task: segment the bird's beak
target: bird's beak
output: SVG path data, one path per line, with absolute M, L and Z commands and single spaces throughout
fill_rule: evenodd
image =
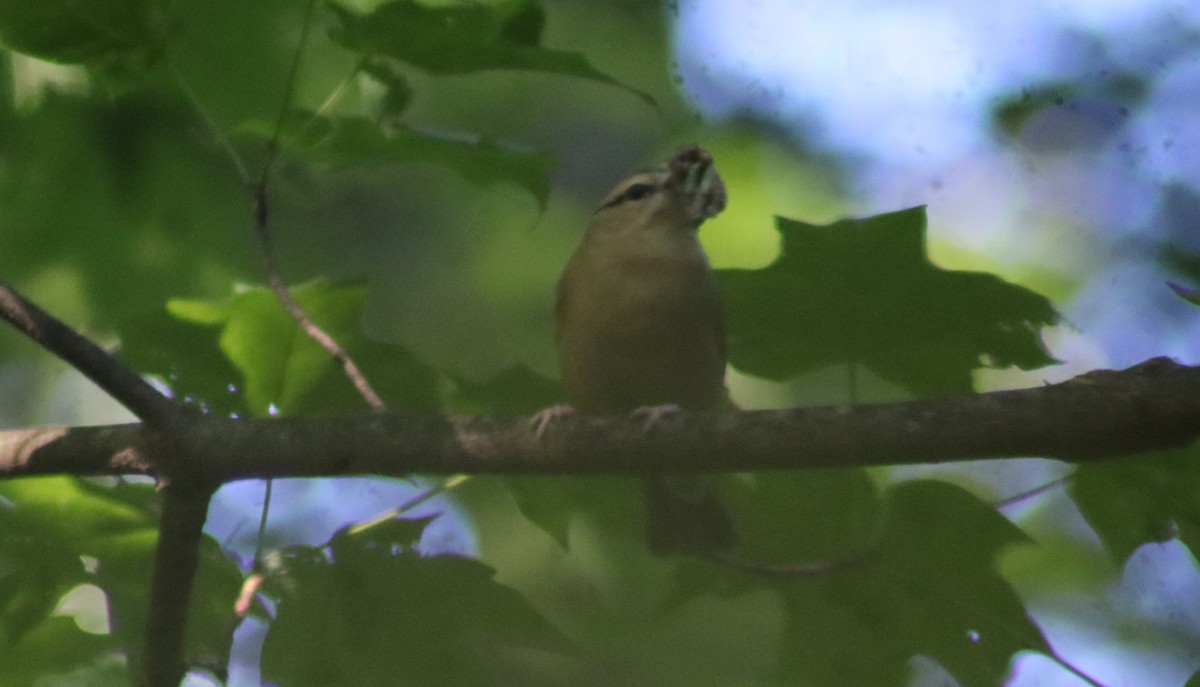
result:
M 677 150 L 673 155 L 668 165 L 672 182 L 677 188 L 689 219 L 697 226 L 705 220 L 718 214 L 724 209 L 726 202 L 726 193 L 724 185 L 713 163 L 712 155 L 707 151 L 697 146 L 689 146 Z

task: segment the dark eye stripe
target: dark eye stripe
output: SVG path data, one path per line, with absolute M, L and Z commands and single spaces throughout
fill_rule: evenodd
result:
M 610 208 L 626 202 L 640 200 L 645 198 L 656 192 L 660 191 L 661 187 L 650 183 L 642 182 L 632 184 L 608 202 L 600 206 L 599 210 Z

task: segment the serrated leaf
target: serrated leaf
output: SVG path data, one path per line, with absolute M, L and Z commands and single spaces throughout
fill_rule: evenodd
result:
M 341 23 L 332 33 L 333 40 L 352 50 L 368 55 L 383 54 L 433 73 L 458 74 L 489 70 L 520 70 L 570 76 L 622 87 L 653 105 L 654 101 L 649 95 L 620 83 L 594 68 L 582 54 L 539 46 L 545 15 L 536 3 L 524 0 L 485 4 L 479 3 L 436 4 L 414 0 L 395 0 L 377 6 L 370 14 L 358 14 L 333 1 L 327 4 Z
M 1090 525 L 1100 537 L 1110 555 L 1118 564 L 1123 564 L 1142 544 L 1166 541 L 1178 536 L 1194 555 L 1200 558 L 1200 454 L 1195 447 L 1135 456 L 1116 461 L 1083 465 L 1077 469 L 1069 488 L 1069 493 Z
M 502 677 L 527 651 L 560 651 L 566 644 L 554 629 L 516 592 L 493 581 L 491 568 L 474 560 L 446 556 L 422 558 L 409 550 L 394 555 L 391 548 L 358 536 L 340 536 L 333 542 L 331 558 L 299 556 L 286 567 L 292 591 L 282 598 L 263 647 L 262 670 L 265 679 L 291 687 L 345 685 L 368 687 L 402 683 L 427 685 L 504 684 Z
M 297 124 L 282 133 L 281 139 L 294 153 L 311 160 L 338 165 L 375 164 L 431 164 L 449 168 L 471 182 L 483 185 L 511 183 L 526 189 L 544 207 L 549 194 L 549 173 L 555 162 L 550 156 L 507 148 L 485 139 L 461 137 L 457 138 L 423 132 L 398 124 L 384 127 L 363 117 L 316 116 L 301 111 L 292 118 Z M 269 135 L 268 127 L 248 127 L 263 135 Z
M 285 311 L 269 289 L 255 288 L 241 292 L 232 300 L 229 317 L 220 335 L 220 348 L 244 377 L 248 403 L 255 414 L 293 413 L 333 361 L 328 352 L 306 335 Z M 360 312 L 365 293 L 363 288 L 333 289 L 323 293 L 310 288 L 301 287 L 293 290 L 293 295 L 313 320 L 336 340 L 343 341 L 357 326 L 355 319 Z
M 1011 586 L 996 572 L 994 559 L 1007 546 L 1028 541 L 1024 534 L 990 506 L 955 486 L 930 480 L 901 483 L 887 494 L 889 521 L 874 555 L 859 564 L 817 579 L 783 586 L 793 624 L 783 651 L 785 674 L 806 677 L 815 685 L 871 684 L 876 685 L 905 685 L 908 660 L 921 654 L 937 661 L 964 687 L 1001 684 L 1017 651 L 1050 652 L 1047 644 Z
M 283 309 L 270 290 L 260 287 L 244 289 L 228 301 L 217 303 L 198 301 L 171 301 L 171 313 L 214 328 L 209 330 L 167 326 L 166 331 L 187 329 L 190 338 L 159 353 L 178 366 L 186 364 L 174 357 L 199 350 L 209 369 L 222 374 L 203 388 L 204 393 L 215 395 L 216 401 L 205 399 L 206 403 L 241 401 L 251 414 L 327 414 L 365 409 L 364 402 L 331 355 L 307 335 Z M 432 410 L 440 406 L 434 372 L 400 346 L 378 343 L 366 337 L 360 324 L 366 292 L 362 284 L 318 281 L 292 288 L 291 293 L 308 315 L 346 350 L 388 405 L 397 409 Z M 203 347 L 214 338 L 237 377 L 231 380 Z M 236 381 L 239 393 L 229 394 L 230 381 Z M 176 379 L 183 379 L 183 372 L 176 372 Z
M 972 370 L 985 366 L 1031 369 L 1055 363 L 1041 343 L 1040 329 L 1060 319 L 1047 298 L 990 274 L 944 270 L 930 263 L 925 253 L 925 210 L 918 207 L 872 217 L 818 226 L 784 218 L 776 218 L 783 249 L 775 262 L 760 270 L 719 270 L 717 274 L 728 311 L 730 363 L 747 373 L 772 379 L 785 379 L 827 366 L 851 363 L 863 365 L 882 378 L 921 395 L 970 392 Z

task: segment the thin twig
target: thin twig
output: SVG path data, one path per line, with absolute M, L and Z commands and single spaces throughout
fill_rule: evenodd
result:
M 343 371 L 367 403 L 376 411 L 386 410 L 386 405 L 349 354 L 336 340 L 316 324 L 290 293 L 278 262 L 269 223 L 268 184 L 273 166 L 278 157 L 279 143 L 290 107 L 301 60 L 309 39 L 315 0 L 308 0 L 302 31 L 286 83 L 286 89 L 260 176 L 253 189 L 254 203 L 254 222 L 269 286 L 284 309 L 309 337 L 325 349 L 342 367 Z
M 1071 482 L 1075 475 L 1072 473 L 1010 496 L 1000 500 L 994 503 L 994 507 L 1001 510 L 1042 494 L 1061 487 Z
M 347 75 L 313 113 L 309 121 L 310 123 L 325 113 L 332 108 L 362 71 L 367 63 L 369 58 L 365 56 L 357 62 L 349 75 Z
M 1105 685 L 1059 655 L 1057 651 L 1051 648 L 1049 658 L 1058 664 L 1064 669 L 1087 683 L 1091 687 L 1105 687 Z
M 273 479 L 265 479 L 264 500 L 256 541 L 253 563 L 253 569 L 257 571 L 261 569 L 264 549 L 264 544 L 269 512 L 269 507 L 271 502 L 273 489 Z
M 0 316 L 24 334 L 83 374 L 148 425 L 160 427 L 168 425 L 183 415 L 182 408 L 158 391 L 139 375 L 94 343 L 31 303 L 4 281 L 0 281 Z
M 203 122 L 217 143 L 226 154 L 243 184 L 249 187 L 251 180 L 249 171 L 244 161 L 228 137 L 203 106 L 191 87 L 179 72 L 172 67 L 172 74 L 191 105 Z
M 472 476 L 464 474 L 457 474 L 444 480 L 436 486 L 422 492 L 395 508 L 384 511 L 369 519 L 356 524 L 349 529 L 350 534 L 355 535 L 400 516 L 412 509 L 445 492 L 452 490 L 469 480 Z
M 717 564 L 759 576 L 780 578 L 809 577 L 824 575 L 839 572 L 862 565 L 870 559 L 876 551 L 875 544 L 861 551 L 839 558 L 819 561 L 803 562 L 767 563 L 724 553 L 712 553 L 704 555 L 703 558 Z

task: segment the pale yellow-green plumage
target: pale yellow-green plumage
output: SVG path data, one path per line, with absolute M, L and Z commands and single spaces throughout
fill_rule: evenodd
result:
M 556 308 L 559 353 L 563 380 L 572 406 L 584 413 L 615 414 L 653 406 L 673 405 L 689 411 L 724 407 L 725 341 L 723 312 L 715 278 L 696 235 L 700 223 L 724 209 L 726 191 L 712 164 L 711 155 L 697 146 L 677 150 L 666 169 L 638 174 L 618 184 L 591 219 L 584 236 L 559 279 Z M 709 488 L 697 488 L 698 480 L 655 478 L 648 481 L 648 530 L 650 547 L 658 553 L 709 553 L 729 548 L 734 542 L 733 525 Z

